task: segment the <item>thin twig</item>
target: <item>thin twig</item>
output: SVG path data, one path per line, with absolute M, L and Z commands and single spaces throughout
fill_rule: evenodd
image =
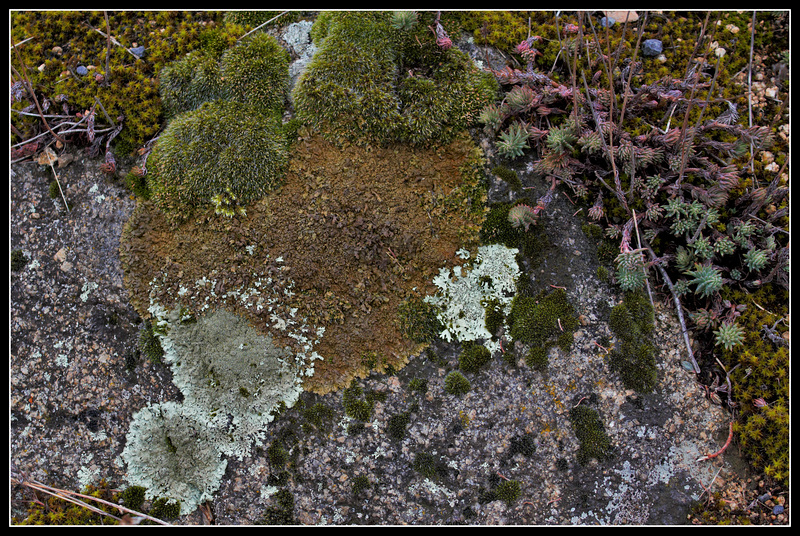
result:
M 729 434 L 727 439 L 725 443 L 722 448 L 715 452 L 697 459 L 698 462 L 703 461 L 717 457 L 721 454 L 727 449 L 731 442 L 733 437 L 733 420 L 729 424 Z
M 104 15 L 106 26 L 107 36 L 106 59 L 106 64 L 104 82 L 105 87 L 109 85 L 110 72 L 109 68 L 110 48 L 111 45 L 110 40 L 110 26 L 108 16 L 108 12 L 104 10 Z
M 638 33 L 637 40 L 630 66 L 631 66 L 625 88 L 619 122 L 620 127 L 622 127 L 625 115 L 629 94 L 629 90 L 632 77 L 635 70 L 633 66 L 636 61 L 644 29 L 647 22 L 648 13 L 646 11 L 640 25 Z
M 45 118 L 39 102 L 36 96 L 32 85 L 27 75 L 27 67 L 19 51 L 14 44 L 13 37 L 11 35 L 12 44 L 18 60 L 20 63 L 22 77 L 23 77 L 30 95 L 34 102 L 41 118 L 44 123 L 46 128 L 50 131 L 59 142 L 64 143 L 63 139 L 51 129 L 46 119 Z
M 12 474 L 10 478 L 12 482 L 34 490 L 43 492 L 47 494 L 73 503 L 86 508 L 96 513 L 110 517 L 119 521 L 121 519 L 111 514 L 110 514 L 74 497 L 78 497 L 101 503 L 116 508 L 121 512 L 125 512 L 141 518 L 149 520 L 162 525 L 169 525 L 169 523 L 159 519 L 125 507 L 109 501 L 88 495 L 52 487 L 33 480 L 28 480 L 21 476 Z
M 619 173 L 616 167 L 611 139 L 607 144 L 603 135 L 602 130 L 598 116 L 594 108 L 588 86 L 585 77 L 585 72 L 582 70 L 582 78 L 587 97 L 588 102 L 595 124 L 596 130 L 601 140 L 604 149 L 610 159 L 613 172 L 616 190 L 611 188 L 595 170 L 595 175 L 600 181 L 607 188 L 615 195 L 627 213 L 629 208 L 620 184 L 619 177 Z
M 67 212 L 70 212 L 69 206 L 66 199 L 59 181 L 58 176 L 53 166 L 52 161 L 51 159 L 47 159 L 49 160 L 49 164 L 53 173 L 63 200 L 65 205 Z
M 564 49 L 561 39 L 561 34 L 559 22 L 560 11 L 555 13 L 555 24 L 559 46 L 559 50 L 552 66 L 549 72 L 552 73 L 554 70 L 561 53 Z
M 748 127 L 752 127 L 752 69 L 754 54 L 754 38 L 756 22 L 756 12 L 754 9 L 751 25 L 751 36 L 749 56 L 748 71 L 747 83 L 748 85 Z M 753 152 L 753 142 L 751 139 L 750 148 L 751 158 L 749 164 L 755 180 L 756 180 L 756 187 L 758 187 L 757 178 L 755 178 L 754 169 L 754 160 L 752 156 Z
M 271 19 L 261 24 L 255 28 L 245 34 L 236 41 L 240 41 L 252 33 L 257 31 L 258 30 L 262 27 L 272 22 L 283 15 L 289 12 L 287 11 L 283 11 L 283 12 L 279 14 Z
M 13 49 L 20 45 L 21 45 L 30 40 L 34 39 L 34 37 L 30 37 L 23 40 L 18 43 L 14 44 L 11 45 L 10 49 Z
M 675 185 L 679 187 L 683 179 L 686 165 L 692 142 L 696 128 L 691 131 L 691 138 L 687 141 L 686 137 L 690 134 L 688 131 L 688 118 L 694 103 L 694 97 L 700 77 L 700 72 L 696 71 L 693 77 L 693 81 L 690 96 L 685 113 L 679 145 L 681 149 L 681 164 L 678 178 Z M 710 16 L 710 12 L 708 12 L 701 31 L 696 47 L 700 45 L 704 37 Z M 701 66 L 706 63 L 709 50 L 708 47 L 703 55 Z M 712 31 L 712 40 L 713 34 L 716 30 L 716 24 Z M 690 58 L 690 63 L 694 57 Z
M 607 55 L 604 55 L 596 32 L 591 17 L 589 17 L 589 21 L 593 34 L 594 40 L 601 58 L 604 69 L 605 69 L 608 80 L 609 89 L 611 96 L 611 105 L 609 111 L 609 118 L 613 125 L 614 111 L 616 103 L 616 94 L 614 90 L 613 77 L 613 72 L 611 68 L 610 59 Z M 613 136 L 613 132 L 610 130 L 610 136 Z M 612 146 L 613 144 L 613 138 L 610 139 Z
M 711 498 L 711 493 L 710 489 L 713 485 L 716 480 L 716 479 L 724 466 L 724 464 L 722 467 L 721 465 L 712 479 L 708 486 L 706 486 L 701 482 L 699 482 L 704 489 L 704 493 L 708 493 L 709 499 Z M 702 497 L 702 494 L 699 496 Z
M 644 246 L 652 257 L 653 263 L 659 270 L 672 295 L 682 332 L 688 355 L 695 373 L 699 374 L 700 370 L 693 353 L 689 339 L 688 332 L 684 318 L 680 301 L 672 283 L 665 269 L 657 262 L 657 258 L 647 240 L 643 239 Z
M 648 294 L 650 301 L 651 305 L 655 310 L 655 306 L 653 298 L 651 289 L 649 284 L 649 280 L 647 276 L 647 272 L 644 265 L 642 265 L 642 270 L 645 275 L 645 283 Z M 637 238 L 637 245 L 639 249 L 642 249 L 641 238 L 639 233 L 637 220 L 635 210 L 631 208 L 633 219 L 633 221 Z
M 123 45 L 112 36 L 92 26 L 88 22 L 84 23 L 91 29 L 103 36 L 107 38 L 107 40 L 116 45 L 124 49 L 138 60 L 140 58 L 129 49 Z

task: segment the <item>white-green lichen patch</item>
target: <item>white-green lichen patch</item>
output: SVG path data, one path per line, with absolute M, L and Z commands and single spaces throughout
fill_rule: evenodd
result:
M 486 347 L 493 352 L 499 349 L 499 343 L 492 341 L 491 336 L 485 325 L 485 304 L 493 300 L 500 304 L 506 314 L 509 313 L 511 301 L 516 291 L 516 281 L 520 274 L 516 259 L 517 249 L 498 244 L 479 247 L 475 260 L 467 270 L 459 266 L 449 270 L 443 267 L 433 282 L 439 289 L 436 295 L 426 297 L 425 301 L 437 306 L 440 310 L 438 318 L 445 328 L 440 335 L 444 340 L 472 341 L 482 339 Z
M 207 299 L 188 307 L 166 308 L 154 299 L 159 281 L 152 281 L 150 312 L 154 331 L 159 337 L 164 353 L 164 362 L 171 367 L 175 384 L 184 396 L 183 402 L 148 406 L 135 415 L 122 459 L 126 464 L 129 484 L 147 487 L 149 497 L 166 497 L 179 500 L 182 514 L 191 512 L 202 502 L 211 498 L 220 485 L 228 457 L 244 458 L 265 441 L 267 428 L 279 407 L 293 407 L 302 391 L 303 379 L 313 374 L 313 362 L 321 358 L 314 350 L 325 330 L 311 326 L 295 310 L 281 305 L 281 298 L 292 293 L 292 281 L 279 285 L 269 279 L 255 281 L 249 287 L 234 289 L 220 295 L 214 294 L 215 282 L 202 277 L 194 286 L 213 289 Z M 270 312 L 268 329 L 260 330 L 249 324 L 247 319 L 227 309 L 250 305 Z M 290 347 L 281 347 L 266 333 L 270 328 L 291 339 Z M 176 426 L 166 440 L 161 434 L 169 428 L 168 421 L 186 419 L 184 428 Z M 175 291 L 178 296 L 185 287 L 180 286 Z
M 273 419 L 272 412 L 282 403 L 292 407 L 301 393 L 301 369 L 290 350 L 277 347 L 270 337 L 259 333 L 242 318 L 225 310 L 219 310 L 192 321 L 172 326 L 162 345 L 165 349 L 165 361 L 172 366 L 173 381 L 184 395 L 184 404 L 192 406 L 207 418 L 212 425 L 225 431 L 229 440 L 220 447 L 223 453 L 241 458 L 247 454 L 252 443 L 263 439 L 267 424 Z
M 128 473 L 127 478 L 131 484 L 145 487 L 148 498 L 167 497 L 179 500 L 182 515 L 195 510 L 199 504 L 211 499 L 219 487 L 227 465 L 219 448 L 220 439 L 215 436 L 219 431 L 209 428 L 207 419 L 192 406 L 175 402 L 147 406 L 135 414 L 127 438 L 127 444 L 121 455 L 122 460 L 127 463 Z

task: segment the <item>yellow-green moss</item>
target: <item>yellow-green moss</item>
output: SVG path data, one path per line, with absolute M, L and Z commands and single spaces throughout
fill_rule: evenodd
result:
M 105 17 L 103 11 L 11 11 L 11 34 L 16 44 L 33 37 L 17 47 L 27 68 L 26 72 L 37 91 L 38 99 L 51 101 L 59 94 L 66 95 L 70 109 L 74 112 L 88 110 L 99 101 L 111 119 L 123 118 L 124 127 L 113 143 L 118 154 L 129 154 L 153 137 L 162 126 L 161 102 L 158 93 L 157 73 L 168 63 L 200 47 L 199 36 L 209 26 L 219 23 L 220 13 L 195 11 L 108 11 L 108 25 L 115 40 L 122 45 L 109 44 L 104 36 L 91 28 L 107 33 Z M 12 124 L 24 135 L 32 132 L 40 119 L 11 115 Z M 135 46 L 144 47 L 144 59 L 138 59 L 127 50 Z M 75 74 L 78 66 L 92 67 L 85 76 Z M 12 64 L 19 73 L 24 69 L 11 54 Z M 12 131 L 12 143 L 23 141 Z M 105 60 L 108 52 L 108 72 Z
M 789 413 L 789 377 L 790 355 L 788 343 L 782 335 L 789 332 L 788 307 L 790 293 L 773 285 L 767 285 L 751 294 L 730 290 L 725 291 L 725 297 L 734 303 L 746 305 L 746 309 L 735 321 L 744 329 L 745 342 L 728 350 L 721 350 L 721 359 L 731 373 L 734 401 L 738 404 L 739 412 L 734 428 L 741 450 L 754 466 L 783 486 L 789 486 Z

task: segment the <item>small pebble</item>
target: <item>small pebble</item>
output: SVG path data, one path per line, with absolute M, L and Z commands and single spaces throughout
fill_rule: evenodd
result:
M 642 48 L 642 53 L 646 56 L 653 57 L 657 56 L 662 53 L 663 49 L 663 45 L 661 41 L 657 39 L 648 39 L 643 42 Z

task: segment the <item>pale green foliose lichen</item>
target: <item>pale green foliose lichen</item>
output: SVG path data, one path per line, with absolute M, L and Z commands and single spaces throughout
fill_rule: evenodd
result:
M 520 274 L 516 259 L 517 249 L 498 244 L 479 246 L 474 264 L 466 270 L 459 266 L 449 270 L 443 267 L 432 282 L 440 289 L 435 296 L 426 296 L 425 301 L 440 308 L 438 318 L 445 328 L 440 335 L 444 340 L 472 341 L 482 339 L 486 347 L 493 353 L 499 349 L 499 342 L 492 341 L 492 335 L 485 327 L 485 304 L 495 299 L 506 314 L 510 311 L 511 301 L 516 291 L 516 281 Z
M 167 337 L 164 361 L 172 366 L 173 380 L 184 396 L 184 404 L 190 405 L 206 417 L 210 425 L 225 432 L 227 441 L 219 446 L 224 455 L 242 458 L 249 453 L 251 444 L 264 440 L 266 427 L 273 418 L 272 412 L 282 401 L 289 407 L 293 406 L 302 390 L 300 372 L 289 349 L 277 347 L 270 337 L 260 334 L 242 318 L 225 310 L 219 310 L 199 318 L 194 322 L 174 325 Z
M 128 468 L 127 478 L 130 484 L 145 487 L 148 498 L 165 497 L 176 499 L 180 502 L 181 514 L 186 514 L 196 509 L 199 504 L 211 499 L 219 486 L 227 465 L 218 447 L 219 439 L 212 436 L 217 432 L 210 428 L 202 414 L 197 414 L 191 406 L 175 402 L 166 402 L 145 407 L 135 414 L 127 438 L 127 442 L 121 456 Z
M 135 415 L 122 456 L 130 484 L 147 488 L 148 496 L 173 498 L 180 502 L 182 515 L 191 512 L 218 489 L 227 463 L 224 458 L 234 456 L 241 460 L 250 454 L 254 446 L 263 446 L 268 426 L 280 406 L 293 407 L 302 391 L 303 378 L 313 375 L 313 361 L 323 358 L 313 350 L 324 333 L 324 328 L 311 326 L 293 309 L 281 305 L 281 298 L 293 294 L 291 280 L 281 282 L 259 279 L 246 288 L 238 288 L 219 295 L 211 293 L 212 306 L 208 298 L 190 309 L 183 307 L 168 309 L 154 299 L 161 281 L 152 281 L 150 312 L 153 326 L 164 351 L 164 362 L 172 367 L 174 382 L 185 398 L 182 403 L 171 402 L 148 406 Z M 276 346 L 271 337 L 251 326 L 245 318 L 229 311 L 225 307 L 252 302 L 253 297 L 258 298 L 253 306 L 271 313 L 268 327 L 280 331 L 295 341 L 292 348 Z M 214 282 L 203 278 L 194 283 L 194 287 L 214 288 Z M 182 285 L 174 291 L 180 295 Z

